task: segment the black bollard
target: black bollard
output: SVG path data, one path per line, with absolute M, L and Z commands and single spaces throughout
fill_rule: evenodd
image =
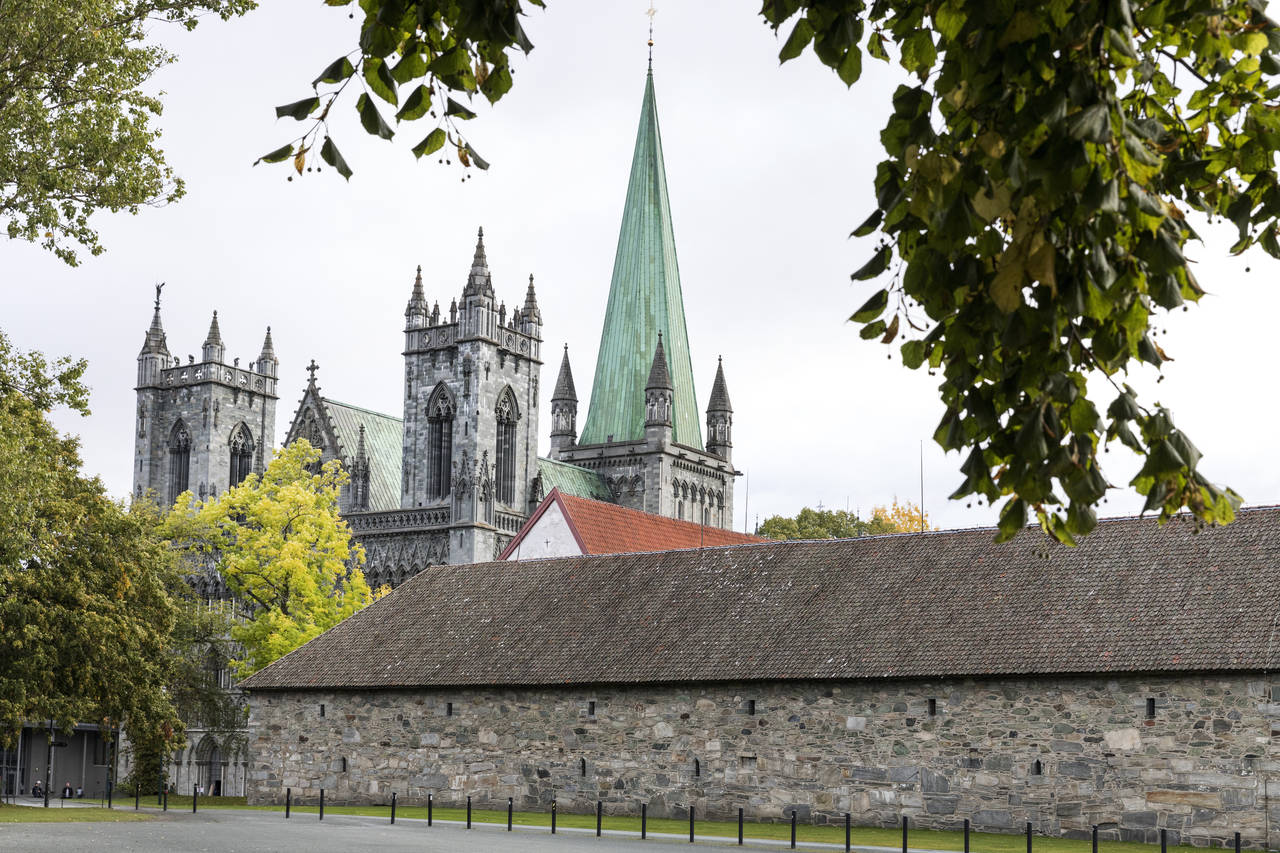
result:
M 427 825 L 432 827 L 433 819 L 433 795 L 429 791 L 428 795 L 427 808 Z
M 165 781 L 164 774 L 162 773 L 159 778 L 159 787 L 157 793 L 157 805 L 160 806 L 163 804 L 163 795 L 167 788 Z
M 642 803 L 641 808 L 641 840 L 645 840 L 647 837 L 647 803 Z
M 324 788 L 320 789 L 319 806 L 319 817 L 318 819 L 322 821 L 324 816 Z
M 1234 847 L 1235 853 L 1240 853 L 1241 849 L 1241 832 L 1234 832 Z
M 690 843 L 694 843 L 695 839 L 695 809 L 693 804 L 691 803 L 689 807 L 689 837 Z
M 1160 837 L 1161 853 L 1167 853 L 1167 831 L 1165 828 L 1161 828 L 1160 833 Z
M 513 815 L 513 798 L 509 797 L 508 802 L 507 828 L 509 832 L 512 831 Z
M 1032 853 L 1032 823 L 1027 821 L 1025 830 L 1026 836 L 1026 853 Z
M 738 812 L 738 845 L 742 847 L 744 840 L 744 809 L 740 806 Z
M 845 853 L 851 853 L 851 813 L 845 813 Z
M 555 800 L 553 800 L 551 806 L 551 834 L 556 834 L 556 826 L 557 804 Z
M 199 791 L 198 786 L 193 786 L 193 793 L 192 812 L 196 814 L 198 802 L 198 795 Z
M 466 828 L 471 830 L 472 820 L 472 800 L 471 796 L 467 796 Z
M 397 796 L 396 792 L 392 792 L 390 823 L 394 826 L 396 813 Z
M 291 808 L 291 788 L 286 788 L 286 801 L 285 818 L 288 819 L 290 818 Z
M 597 802 L 596 817 L 596 836 L 600 837 L 602 833 L 602 802 L 598 800 Z
M 162 810 L 167 812 L 167 788 L 163 791 L 162 802 Z
M 902 849 L 903 853 L 908 853 L 908 817 L 904 815 L 902 818 Z
M 967 817 L 964 821 L 964 853 L 970 853 L 970 821 Z M 1096 847 L 1094 852 L 1096 853 Z
M 107 794 L 107 807 L 110 811 L 112 807 L 112 800 L 113 788 L 111 779 L 108 779 L 106 784 Z M 47 791 L 46 796 L 47 798 Z
M 140 788 L 140 783 L 135 780 L 135 811 L 139 810 Z
M 790 834 L 790 849 L 796 849 L 796 828 L 797 814 L 794 808 L 791 813 Z

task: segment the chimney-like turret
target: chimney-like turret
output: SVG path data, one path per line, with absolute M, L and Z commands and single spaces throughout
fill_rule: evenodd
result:
M 732 445 L 732 409 L 724 376 L 722 360 L 719 360 L 706 414 L 707 420 L 707 451 L 727 461 L 731 461 Z
M 574 446 L 577 438 L 576 427 L 576 418 L 578 402 L 566 344 L 558 377 L 551 399 L 551 415 L 552 419 L 551 446 L 553 452 Z

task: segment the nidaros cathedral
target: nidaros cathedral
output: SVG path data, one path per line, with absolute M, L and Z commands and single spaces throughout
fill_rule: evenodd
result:
M 582 419 L 566 346 L 551 393 L 550 457 L 538 456 L 543 321 L 532 275 L 512 310 L 500 299 L 488 267 L 483 229 L 459 295 L 450 298 L 447 309 L 429 298 L 419 268 L 404 312 L 404 417 L 372 411 L 322 394 L 314 363 L 285 441 L 304 438 L 322 450 L 324 460 L 340 459 L 352 477 L 341 497 L 344 516 L 368 555 L 365 571 L 371 585 L 397 584 L 429 565 L 494 560 L 550 489 L 726 529 L 733 521 L 732 412 L 722 366 L 716 367 L 702 431 L 682 297 L 651 69 L 646 84 L 590 402 Z M 158 295 L 138 364 L 134 492 L 169 502 L 188 489 L 201 499 L 217 495 L 267 464 L 275 430 L 278 362 L 268 327 L 258 358 L 248 364 L 228 363 L 215 312 L 199 357 L 177 358 L 167 347 Z M 209 597 L 224 596 L 219 579 L 210 573 L 202 582 Z

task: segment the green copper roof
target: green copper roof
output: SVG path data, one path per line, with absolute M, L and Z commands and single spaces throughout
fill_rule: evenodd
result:
M 643 438 L 645 414 L 645 388 L 659 332 L 663 334 L 675 396 L 673 440 L 701 450 L 700 420 L 694 385 L 652 76 L 648 73 L 606 313 L 587 416 L 578 444 L 586 445 Z
M 547 494 L 554 488 L 559 488 L 562 493 L 607 502 L 614 502 L 613 496 L 600 473 L 540 456 L 538 460 L 538 470 L 542 480 L 542 494 Z

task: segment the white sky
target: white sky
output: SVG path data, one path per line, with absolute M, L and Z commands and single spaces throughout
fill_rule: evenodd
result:
M 73 269 L 27 243 L 0 242 L 0 325 L 20 347 L 89 358 L 93 414 L 87 420 L 61 415 L 59 425 L 82 436 L 85 464 L 118 496 L 129 492 L 136 360 L 149 319 L 154 282 L 167 281 L 162 319 L 174 354 L 197 353 L 216 308 L 229 357 L 255 358 L 267 324 L 272 326 L 282 376 L 276 440 L 287 430 L 314 357 L 326 396 L 398 415 L 402 414 L 402 325 L 415 265 L 422 264 L 429 299 L 447 305 L 464 285 L 477 225 L 483 225 L 495 287 L 509 308 L 522 302 L 527 274 L 535 273 L 544 322 L 544 388 L 554 383 L 562 343 L 568 343 L 585 417 L 644 83 L 647 3 L 557 0 L 525 21 L 536 50 L 516 63 L 515 88 L 492 110 L 481 102 L 469 138 L 493 168 L 461 184 L 461 169 L 415 162 L 409 148 L 430 130 L 429 120 L 405 124 L 392 145 L 363 134 L 351 102 L 342 107 L 334 138 L 356 173 L 348 185 L 329 169 L 287 182 L 285 165 L 250 167 L 255 158 L 294 137 L 302 125 L 274 118 L 273 106 L 306 97 L 312 77 L 356 42 L 358 22 L 313 0 L 272 0 L 242 20 L 205 22 L 193 33 L 158 27 L 156 37 L 181 56 L 155 80 L 166 93 L 163 146 L 189 192 L 176 206 L 96 219 L 108 252 Z M 850 92 L 810 54 L 779 69 L 776 40 L 748 2 L 665 0 L 655 20 L 655 80 L 699 404 L 703 407 L 721 353 L 735 411 L 734 462 L 750 476 L 737 482 L 736 526 L 811 505 L 867 510 L 898 496 L 918 502 L 922 438 L 926 510 L 944 527 L 993 524 L 994 511 L 948 501 L 962 458 L 945 456 L 929 439 L 942 412 L 931 376 L 902 368 L 896 350 L 863 341 L 845 320 L 873 289 L 847 278 L 872 253 L 872 241 L 846 238 L 873 208 L 872 180 L 897 72 L 868 58 L 863 79 Z M 1225 256 L 1234 229 L 1217 226 L 1205 247 L 1191 247 L 1200 281 L 1211 293 L 1197 308 L 1170 317 L 1163 348 L 1177 359 L 1158 388 L 1152 371 L 1132 381 L 1165 403 L 1204 452 L 1203 471 L 1242 492 L 1249 503 L 1277 503 L 1280 484 L 1270 373 L 1280 297 L 1272 285 L 1280 265 L 1257 251 L 1240 260 Z M 1118 446 L 1108 455 L 1110 480 L 1123 487 L 1137 466 Z M 1108 515 L 1136 513 L 1141 501 L 1119 489 L 1101 510 Z M 548 450 L 549 413 L 541 412 L 541 450 Z

